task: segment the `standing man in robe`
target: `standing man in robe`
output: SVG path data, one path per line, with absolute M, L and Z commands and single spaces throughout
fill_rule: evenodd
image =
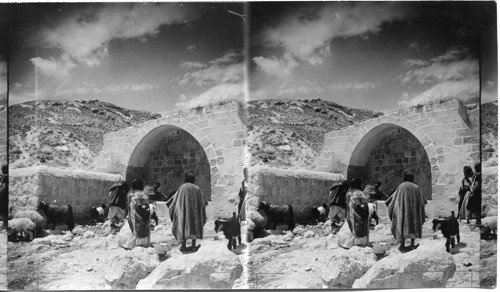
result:
M 112 185 L 109 190 L 109 208 L 108 217 L 111 221 L 111 228 L 116 229 L 120 227 L 118 226 L 127 215 L 128 210 L 127 201 L 127 196 L 129 189 L 129 187 L 126 182 L 125 183 L 121 177 L 119 181 Z
M 172 232 L 177 241 L 181 244 L 180 251 L 182 252 L 197 251 L 200 247 L 200 245 L 196 245 L 196 239 L 203 239 L 203 227 L 207 220 L 205 207 L 209 202 L 205 199 L 201 189 L 195 184 L 195 175 L 188 171 L 185 176 L 185 183 L 181 185 L 175 194 L 166 203 L 169 208 L 169 215 L 172 222 Z M 192 239 L 192 245 L 188 249 L 186 246 L 186 242 L 188 239 Z
M 347 202 L 346 201 L 346 194 L 349 189 L 349 185 L 347 181 L 343 180 L 344 181 L 339 181 L 334 183 L 330 188 L 329 196 L 329 205 L 330 209 L 328 215 L 328 216 L 332 221 L 331 225 L 332 229 L 338 228 L 341 221 L 345 219 L 346 215 Z
M 422 238 L 422 228 L 425 218 L 425 205 L 427 202 L 420 189 L 417 185 L 413 183 L 414 177 L 411 172 L 404 172 L 404 182 L 400 184 L 393 194 L 386 201 L 389 217 L 392 222 L 391 231 L 396 240 L 401 244 L 399 250 L 403 251 L 415 249 L 420 245 L 415 245 L 415 238 Z M 409 247 L 405 247 L 405 240 L 408 238 L 412 241 Z
M 246 166 L 243 170 L 244 180 L 243 178 L 242 184 L 239 191 L 238 198 L 239 196 L 238 213 L 238 219 L 241 223 L 241 221 L 246 221 L 246 197 L 248 189 L 248 169 Z
M 346 197 L 347 206 L 346 213 L 346 221 L 354 239 L 354 244 L 358 246 L 369 246 L 369 227 L 370 223 L 369 216 L 368 202 L 361 188 L 362 183 L 360 179 L 355 177 L 350 182 L 350 188 L 347 192 Z
M 134 179 L 131 184 L 131 189 L 127 195 L 128 215 L 128 220 L 129 226 L 134 236 L 133 240 L 134 244 L 133 246 L 139 246 L 148 247 L 150 244 L 150 218 L 149 201 L 147 197 L 143 191 L 143 181 L 140 179 Z
M 467 205 L 467 209 L 470 213 L 470 218 L 476 219 L 476 225 L 480 226 L 481 218 L 482 204 L 481 181 L 481 165 L 482 164 L 478 163 L 474 165 L 475 174 L 472 181 L 471 192 L 471 197 L 470 197 Z
M 469 215 L 469 211 L 467 209 L 468 204 L 471 193 L 472 179 L 474 175 L 471 166 L 464 166 L 463 172 L 464 176 L 461 186 L 459 190 L 459 198 L 457 218 L 459 220 L 463 219 L 467 219 L 468 224 L 470 219 Z
M 3 165 L 1 168 L 2 174 L 0 177 L 0 207 L 3 226 L 3 227 L 7 227 L 8 219 L 8 200 L 9 202 L 8 195 L 8 165 Z

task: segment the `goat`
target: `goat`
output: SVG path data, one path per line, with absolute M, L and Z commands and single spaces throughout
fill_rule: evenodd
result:
M 46 201 L 41 201 L 37 209 L 42 210 L 47 218 L 47 229 L 50 223 L 53 223 L 52 230 L 55 230 L 56 223 L 62 223 L 66 224 L 69 231 L 72 231 L 74 227 L 74 222 L 72 206 L 71 205 L 61 206 L 50 206 Z
M 35 225 L 36 226 L 34 232 L 33 236 L 36 238 L 37 237 L 43 236 L 44 232 L 44 229 L 46 225 L 46 221 L 44 217 L 37 212 L 32 210 L 27 210 L 25 211 L 18 211 L 14 213 L 10 219 L 23 218 L 27 218 L 31 220 Z
M 284 223 L 288 225 L 288 230 L 292 231 L 294 229 L 295 225 L 293 210 L 292 205 L 273 205 L 263 201 L 259 203 L 258 211 L 262 210 L 268 218 L 268 228 L 272 223 L 275 231 L 277 223 Z
M 91 209 L 91 213 L 93 220 L 94 218 L 95 223 L 100 222 L 104 222 L 107 216 L 107 214 L 109 210 L 107 205 L 103 203 L 101 206 L 97 207 L 92 207 Z
M 33 240 L 34 235 L 34 231 L 36 228 L 35 222 L 34 224 L 33 221 L 28 218 L 15 218 L 8 221 L 8 234 L 12 241 L 14 241 L 18 239 L 18 235 L 20 234 L 24 237 L 26 233 L 29 237 L 29 241 Z
M 460 243 L 459 224 L 455 216 L 454 211 L 452 211 L 450 216 L 446 218 L 433 219 L 433 231 L 441 230 L 442 234 L 447 240 L 445 245 L 446 247 L 446 251 L 450 253 L 450 244 L 453 249 L 455 246 L 455 238 L 457 239 L 457 243 Z
M 236 238 L 240 246 L 241 244 L 241 227 L 234 211 L 233 213 L 233 217 L 229 219 L 220 219 L 220 218 L 215 220 L 215 232 L 218 232 L 222 231 L 224 235 L 228 240 L 228 244 L 227 246 L 229 250 L 236 249 Z

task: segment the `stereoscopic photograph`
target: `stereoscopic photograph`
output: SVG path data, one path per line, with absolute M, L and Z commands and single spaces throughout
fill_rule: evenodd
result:
M 0 64 L 0 144 L 0 192 L 4 227 L 0 233 L 0 259 L 6 262 L 0 272 L 0 289 L 18 290 L 191 289 L 386 289 L 429 288 L 496 288 L 498 141 L 497 7 L 496 2 L 338 2 L 11 3 L 2 5 Z

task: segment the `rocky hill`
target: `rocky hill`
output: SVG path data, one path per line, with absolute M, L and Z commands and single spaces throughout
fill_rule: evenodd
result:
M 16 168 L 40 165 L 68 168 L 75 168 L 90 170 L 93 161 L 102 148 L 104 134 L 160 117 L 160 115 L 147 112 L 127 109 L 108 103 L 94 100 L 61 101 L 48 100 L 34 101 L 9 106 L 9 159 L 10 167 Z
M 482 159 L 483 163 L 487 166 L 494 166 L 498 165 L 498 101 L 493 101 L 481 105 L 481 126 L 482 148 Z
M 252 154 L 251 165 L 265 165 L 286 168 L 292 168 L 313 169 L 314 156 L 317 156 L 323 145 L 324 134 L 362 121 L 380 116 L 382 113 L 369 110 L 354 109 L 342 106 L 333 102 L 317 99 L 281 100 L 275 99 L 249 101 L 248 108 L 249 150 Z

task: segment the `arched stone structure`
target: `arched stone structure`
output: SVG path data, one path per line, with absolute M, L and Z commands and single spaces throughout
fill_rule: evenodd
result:
M 411 171 L 415 176 L 415 181 L 420 187 L 427 199 L 432 199 L 432 186 L 431 165 L 438 169 L 437 163 L 431 164 L 424 148 L 419 139 L 412 134 L 407 130 L 394 124 L 384 123 L 367 132 L 353 150 L 349 162 L 347 170 L 347 180 L 355 176 L 361 178 L 365 183 L 376 181 L 382 182 L 382 188 L 385 192 L 390 193 L 401 183 L 404 171 Z
M 244 108 L 236 102 L 215 106 L 195 109 L 185 112 L 179 112 L 154 120 L 105 135 L 103 148 L 95 166 L 95 171 L 114 173 L 119 173 L 128 179 L 132 173 L 137 173 L 138 169 L 146 165 L 152 150 L 156 149 L 161 151 L 161 141 L 167 133 L 174 131 L 185 132 L 199 144 L 209 164 L 210 183 L 209 192 L 206 196 L 211 199 L 208 217 L 219 216 L 229 217 L 236 207 L 238 202 L 237 192 L 243 176 L 242 172 L 245 161 L 246 138 L 245 113 Z M 201 175 L 206 175 L 207 171 L 203 171 Z
M 203 148 L 195 137 L 179 127 L 168 125 L 163 125 L 154 129 L 145 136 L 142 139 L 135 148 L 130 157 L 126 172 L 126 180 L 130 181 L 134 178 L 138 177 L 143 179 L 146 183 L 161 182 L 160 190 L 166 195 L 176 191 L 180 185 L 184 182 L 184 174 L 188 171 L 194 172 L 196 179 L 196 183 L 202 190 L 207 199 L 210 200 L 211 190 L 210 164 L 206 154 Z
M 325 134 L 324 147 L 318 159 L 316 170 L 321 171 L 347 173 L 349 164 L 362 164 L 364 158 L 380 141 L 380 135 L 389 130 L 401 128 L 407 130 L 420 142 L 431 165 L 432 200 L 427 209 L 430 215 L 449 215 L 451 210 L 455 210 L 456 203 L 450 200 L 450 196 L 456 196 L 463 174 L 462 170 L 464 165 L 473 165 L 479 161 L 479 129 L 473 129 L 466 110 L 459 100 L 451 100 L 446 102 L 404 109 L 339 130 Z

